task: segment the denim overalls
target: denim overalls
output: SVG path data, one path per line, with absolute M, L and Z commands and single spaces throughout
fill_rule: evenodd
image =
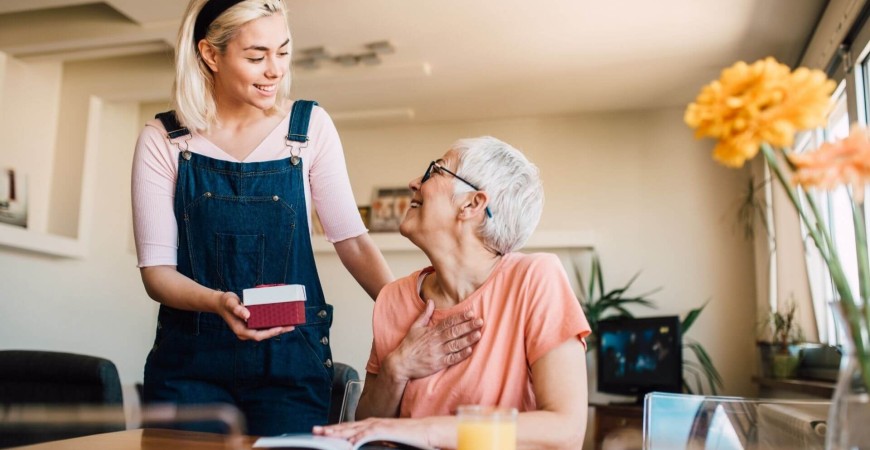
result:
M 311 247 L 299 147 L 291 150 L 292 157 L 274 161 L 245 163 L 217 160 L 188 151 L 185 141 L 176 141 L 190 134 L 169 112 L 158 115 L 169 133 L 169 138 L 181 148 L 174 207 L 178 228 L 178 271 L 205 287 L 223 291 L 233 291 L 242 299 L 242 290 L 261 284 L 304 284 L 306 289 L 306 323 L 293 331 L 262 342 L 240 341 L 220 316 L 212 313 L 184 311 L 161 305 L 155 342 L 145 364 L 144 401 L 149 402 L 170 402 L 179 404 L 228 403 L 236 405 L 245 415 L 248 433 L 256 435 L 272 435 L 295 432 L 310 432 L 313 425 L 326 424 L 333 371 L 328 332 L 332 321 L 332 306 L 325 303 Z M 293 106 L 287 140 L 307 144 L 308 121 L 315 102 L 297 100 Z

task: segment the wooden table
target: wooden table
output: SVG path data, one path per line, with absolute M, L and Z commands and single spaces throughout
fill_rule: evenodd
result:
M 626 430 L 630 430 L 634 431 L 633 436 L 641 436 L 643 427 L 643 406 L 634 404 L 590 404 L 594 409 L 594 422 L 592 427 L 592 431 L 596 450 L 601 449 L 604 438 L 612 433 Z
M 257 437 L 247 436 L 232 437 L 218 434 L 162 429 L 135 429 L 117 432 L 100 434 L 64 440 L 43 443 L 19 448 L 33 450 L 80 450 L 84 449 L 95 450 L 128 450 L 139 449 L 143 450 L 182 449 L 210 450 L 227 449 L 239 449 L 246 450 L 251 449 Z

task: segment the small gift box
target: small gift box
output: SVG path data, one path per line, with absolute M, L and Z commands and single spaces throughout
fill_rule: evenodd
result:
M 306 322 L 305 311 L 306 294 L 304 285 L 293 284 L 295 285 L 260 285 L 253 288 L 243 290 L 243 303 L 250 313 L 247 323 L 248 328 L 259 329 L 303 324 Z

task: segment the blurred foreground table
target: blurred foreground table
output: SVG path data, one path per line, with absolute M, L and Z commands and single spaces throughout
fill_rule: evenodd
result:
M 104 449 L 123 450 L 193 449 L 200 450 L 237 449 L 250 450 L 257 437 L 250 436 L 230 436 L 217 434 L 163 429 L 136 429 L 102 434 L 50 442 L 17 448 L 33 450 L 79 450 L 83 449 L 98 450 Z

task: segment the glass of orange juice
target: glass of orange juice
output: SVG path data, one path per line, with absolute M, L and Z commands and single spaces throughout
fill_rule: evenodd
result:
M 517 409 L 474 405 L 467 405 L 458 407 L 458 450 L 516 450 L 516 427 Z

